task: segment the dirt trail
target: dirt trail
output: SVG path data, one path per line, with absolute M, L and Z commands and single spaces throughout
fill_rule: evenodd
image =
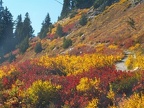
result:
M 127 57 L 125 57 L 122 61 L 115 64 L 116 66 L 116 68 L 117 70 L 128 71 L 127 66 L 125 64 L 126 59 L 127 61 Z
M 127 65 L 126 67 L 125 62 L 130 54 L 131 56 L 132 54 L 132 52 L 126 51 L 124 51 L 125 55 L 125 58 L 121 60 L 121 61 L 116 63 L 115 66 L 116 64 L 116 69 L 118 70 L 127 71 L 131 71 L 129 70 L 128 70 Z

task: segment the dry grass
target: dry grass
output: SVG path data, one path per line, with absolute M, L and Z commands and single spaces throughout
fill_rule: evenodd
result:
M 69 36 L 67 37 L 72 39 L 73 43 L 72 47 L 75 48 L 80 44 L 91 46 L 95 46 L 101 43 L 108 45 L 114 44 L 120 48 L 124 49 L 130 47 L 132 43 L 132 45 L 139 43 L 142 45 L 144 42 L 144 37 L 143 39 L 144 33 L 144 8 L 144 4 L 139 4 L 134 7 L 130 7 L 131 3 L 126 1 L 124 2 L 116 3 L 107 8 L 104 12 L 96 16 L 89 20 L 86 26 L 81 27 L 80 25 L 76 25 L 68 35 Z M 27 51 L 25 55 L 22 57 L 22 61 L 30 58 L 37 57 L 38 57 L 45 54 L 54 55 L 60 54 L 60 53 L 66 51 L 62 48 L 63 38 L 58 38 L 56 39 L 51 41 L 46 39 L 41 41 L 44 50 L 39 54 L 37 56 L 34 52 L 32 48 Z M 60 24 L 63 26 L 65 26 L 79 21 L 80 18 L 83 13 L 86 13 L 90 10 L 86 9 L 88 10 L 78 10 L 78 14 L 74 17 L 70 19 L 71 18 L 67 18 L 60 21 L 54 24 L 55 27 L 52 29 L 52 33 L 55 33 L 57 25 Z M 128 24 L 129 18 L 133 19 L 135 23 L 135 28 L 136 29 L 132 28 L 130 24 Z

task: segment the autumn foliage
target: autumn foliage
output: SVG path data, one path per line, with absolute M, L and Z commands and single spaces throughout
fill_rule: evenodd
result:
M 98 54 L 92 53 L 94 54 L 86 54 L 77 56 L 71 55 L 59 55 L 55 57 L 50 57 L 46 55 L 39 58 L 28 60 L 22 63 L 5 66 L 2 66 L 0 70 L 0 83 L 1 97 L 2 103 L 1 101 L 2 106 L 7 107 L 39 107 L 41 108 L 55 106 L 56 108 L 65 107 L 73 108 L 77 107 L 79 108 L 83 107 L 90 108 L 100 107 L 117 106 L 122 106 L 125 101 L 129 106 L 129 100 L 133 100 L 134 96 L 139 99 L 144 95 L 138 96 L 138 93 L 143 90 L 144 75 L 142 70 L 134 73 L 130 72 L 125 72 L 116 70 L 115 66 L 115 62 L 120 61 L 123 57 L 120 55 L 116 56 L 110 55 Z M 122 94 L 129 95 L 133 95 L 127 100 Z M 137 94 L 133 94 L 133 92 L 138 92 Z M 139 101 L 139 105 L 143 105 L 140 103 Z
M 118 11 L 115 9 L 112 10 L 117 12 L 109 17 L 105 17 L 102 14 L 94 18 L 97 19 L 96 23 L 90 21 L 95 21 L 89 18 L 87 23 L 84 27 L 87 29 L 79 28 L 78 22 L 81 17 L 81 15 L 88 12 L 86 8 L 82 11 L 78 12 L 76 16 L 72 17 L 71 19 L 67 18 L 55 24 L 45 39 L 41 40 L 40 51 L 36 52 L 40 54 L 34 54 L 33 58 L 17 62 L 13 62 L 9 65 L 4 65 L 0 66 L 0 107 L 3 108 L 140 108 L 144 106 L 144 57 L 143 46 L 138 43 L 134 39 L 139 37 L 137 35 L 130 39 L 120 35 L 119 36 L 120 32 L 128 29 L 124 28 L 118 30 L 117 27 L 121 26 L 121 27 L 125 26 L 125 21 L 121 20 L 122 24 L 117 22 L 119 26 L 113 27 L 113 23 L 109 24 L 112 25 L 109 27 L 108 23 L 111 18 L 116 17 Z M 69 47 L 64 48 L 62 43 L 63 37 L 59 37 L 55 40 L 56 29 L 58 24 L 61 24 L 63 31 L 68 34 L 67 39 L 71 39 L 71 43 Z M 126 59 L 125 63 L 127 70 L 123 71 L 117 69 L 116 64 L 124 62 L 124 59 Z M 34 53 L 34 46 L 36 46 L 36 42 L 30 44 Z M 120 0 L 119 4 L 122 6 L 121 4 L 126 2 L 126 0 Z M 103 19 L 102 17 L 107 19 L 102 22 L 98 19 Z M 125 12 L 121 7 L 119 11 L 123 13 Z M 105 32 L 100 31 L 103 28 Z M 15 53 L 18 58 L 19 54 Z M 109 13 L 105 10 L 105 14 Z M 102 26 L 102 25 L 106 23 L 106 26 Z M 130 54 L 126 54 L 127 52 L 131 52 Z M 93 23 L 95 25 L 90 26 Z M 129 31 L 132 33 L 129 27 Z M 109 30 L 112 33 L 108 33 Z M 112 37 L 108 36 L 112 34 Z M 56 53 L 57 50 L 60 53 Z M 117 30 L 112 30 L 115 28 Z M 96 26 L 96 29 L 93 27 Z

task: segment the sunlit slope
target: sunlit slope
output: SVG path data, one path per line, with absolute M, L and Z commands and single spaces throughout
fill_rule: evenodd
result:
M 143 9 L 144 5 L 143 3 L 132 6 L 130 2 L 125 2 L 123 3 L 119 2 L 107 7 L 106 7 L 105 11 L 97 15 L 93 15 L 97 10 L 92 7 L 89 9 L 78 10 L 76 11 L 74 16 L 72 17 L 70 16 L 55 23 L 51 31 L 47 33 L 47 37 L 41 40 L 39 39 L 35 39 L 30 41 L 30 46 L 24 55 L 17 55 L 17 60 L 20 61 L 24 61 L 27 59 L 32 58 L 39 57 L 45 54 L 51 55 L 54 56 L 60 54 L 68 54 L 66 53 L 74 54 L 94 52 L 100 44 L 105 44 L 103 45 L 107 47 L 111 45 L 115 45 L 121 50 L 125 50 L 132 46 L 136 46 L 134 45 L 138 43 L 143 47 L 144 47 L 144 36 L 143 38 L 144 30 L 144 16 Z M 55 38 L 56 33 L 56 29 L 58 25 L 58 24 L 62 25 L 63 29 L 66 33 L 65 37 L 72 40 L 72 46 L 66 49 L 63 48 L 63 37 L 61 38 Z M 79 23 L 80 17 L 84 14 L 87 16 L 88 20 L 87 24 L 85 26 L 81 26 Z M 41 53 L 37 54 L 34 51 L 35 46 L 37 42 L 41 42 L 42 44 L 43 49 Z

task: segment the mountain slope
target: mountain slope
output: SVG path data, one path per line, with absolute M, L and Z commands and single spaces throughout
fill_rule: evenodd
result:
M 143 4 L 135 6 L 137 7 L 133 7 L 135 8 L 130 7 L 129 9 L 129 5 L 128 3 L 122 4 L 117 3 L 111 6 L 101 14 L 97 16 L 96 16 L 90 20 L 88 25 L 84 27 L 81 28 L 80 32 L 87 31 L 84 33 L 86 37 L 91 38 L 92 38 L 96 41 L 104 42 L 105 41 L 109 41 L 114 42 L 120 44 L 125 44 L 125 43 L 127 39 L 136 41 L 136 43 L 140 41 L 140 43 L 144 43 L 142 42 L 144 41 L 142 37 L 143 34 L 143 27 L 144 29 L 143 22 L 143 16 L 144 18 L 143 9 Z M 134 20 L 135 24 L 134 23 L 135 28 L 134 28 L 129 24 L 130 20 L 130 18 Z M 142 41 L 141 39 L 142 38 Z
M 139 4 L 134 7 L 133 8 L 130 2 L 120 2 L 112 5 L 103 12 L 96 16 L 93 15 L 98 11 L 92 8 L 88 9 L 77 10 L 75 16 L 66 18 L 55 23 L 45 39 L 40 40 L 39 37 L 31 38 L 29 44 L 31 45 L 23 55 L 19 54 L 17 50 L 12 53 L 16 55 L 16 61 L 9 64 L 2 64 L 5 66 L 0 66 L 0 101 L 1 107 L 15 108 L 19 107 L 30 108 L 69 108 L 107 108 L 114 107 L 120 108 L 135 107 L 135 108 L 144 106 L 144 58 L 144 48 L 143 27 L 144 29 L 143 20 L 144 15 L 143 12 L 143 8 L 144 4 Z M 84 13 L 88 19 L 87 25 L 83 26 L 78 23 Z M 61 25 L 65 33 L 63 37 L 59 37 L 56 33 L 58 25 Z M 42 52 L 38 53 L 34 51 L 37 42 L 42 43 Z M 62 46 L 64 42 L 69 39 L 72 40 L 72 44 L 67 48 Z M 119 69 L 116 67 L 120 64 Z
M 63 38 L 59 38 L 50 40 L 48 39 L 39 40 L 37 41 L 41 41 L 44 51 L 43 49 L 42 53 L 38 54 L 38 56 L 42 55 L 46 53 L 50 55 L 55 55 L 60 54 L 66 52 L 77 52 L 77 48 L 80 46 L 88 46 L 82 48 L 86 48 L 82 51 L 84 52 L 88 52 L 86 50 L 87 48 L 92 50 L 93 51 L 94 51 L 96 46 L 103 43 L 107 45 L 107 46 L 112 44 L 116 45 L 120 47 L 120 49 L 126 49 L 138 43 L 141 44 L 141 47 L 144 47 L 144 37 L 143 39 L 144 31 L 143 33 L 144 27 L 144 17 L 143 8 L 144 4 L 139 4 L 134 7 L 133 6 L 132 7 L 130 2 L 126 2 L 122 3 L 118 2 L 110 6 L 103 12 L 98 15 L 94 16 L 89 13 L 94 13 L 98 10 L 96 10 L 92 8 L 84 10 L 78 10 L 76 15 L 74 17 L 61 20 L 54 24 L 54 28 L 52 29 L 51 33 L 48 33 L 48 36 L 54 36 L 55 34 L 57 25 L 60 24 L 63 26 L 63 30 L 68 33 L 67 34 L 66 38 L 68 38 L 72 39 L 73 44 L 70 49 L 63 49 L 62 45 L 63 43 Z M 28 57 L 32 58 L 37 56 L 34 52 L 34 43 L 25 54 L 30 56 L 25 56 L 21 57 L 25 60 Z M 88 20 L 88 21 L 87 25 L 83 26 L 79 26 L 79 20 L 82 14 L 86 13 Z M 36 40 L 35 43 L 37 42 Z

